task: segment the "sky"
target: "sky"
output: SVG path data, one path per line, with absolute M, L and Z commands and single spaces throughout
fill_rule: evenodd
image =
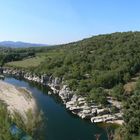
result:
M 140 31 L 140 0 L 0 0 L 0 41 L 20 41 L 36 43 L 50 44 L 59 44 L 71 42 L 79 40 L 95 35 L 115 32 L 132 31 Z

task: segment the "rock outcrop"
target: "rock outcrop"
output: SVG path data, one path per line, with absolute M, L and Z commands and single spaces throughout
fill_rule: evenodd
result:
M 64 83 L 62 79 L 62 78 L 55 77 L 51 76 L 44 75 L 38 76 L 29 72 L 27 72 L 20 70 L 8 68 L 3 69 L 3 73 L 22 77 L 30 81 L 32 81 L 48 86 L 52 89 L 53 92 L 49 92 L 49 94 L 53 94 L 52 93 L 57 95 L 61 98 L 67 109 L 71 111 L 72 113 L 77 115 L 83 119 L 87 119 L 94 123 L 101 122 L 106 122 L 113 123 L 115 122 L 121 124 L 123 123 L 122 117 L 121 106 L 120 102 L 116 101 L 112 100 L 114 99 L 109 98 L 108 101 L 110 103 L 110 107 L 103 107 L 100 105 L 95 105 L 97 104 L 87 102 L 86 98 L 81 96 L 76 95 L 73 91 L 71 91 L 69 87 L 66 85 Z M 110 108 L 111 107 L 113 107 L 117 109 L 118 111 L 114 113 L 113 114 Z

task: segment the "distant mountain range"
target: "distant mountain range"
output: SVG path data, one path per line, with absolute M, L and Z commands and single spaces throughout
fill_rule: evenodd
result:
M 1 43 L 0 41 L 0 45 L 1 47 L 5 47 L 18 48 L 22 48 L 35 47 L 47 46 L 49 45 L 44 44 L 40 44 L 30 43 L 18 41 L 17 42 L 11 41 L 2 41 Z

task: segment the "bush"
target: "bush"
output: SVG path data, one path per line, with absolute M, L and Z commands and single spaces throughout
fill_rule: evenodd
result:
M 92 89 L 90 92 L 90 97 L 89 98 L 95 102 L 99 104 L 106 105 L 107 105 L 108 101 L 107 103 L 106 93 L 103 88 L 94 88 L 96 89 Z
M 124 91 L 123 84 L 119 83 L 121 84 L 119 84 L 114 87 L 113 86 L 112 93 L 111 95 L 118 99 L 119 100 L 120 100 L 124 97 L 123 96 Z

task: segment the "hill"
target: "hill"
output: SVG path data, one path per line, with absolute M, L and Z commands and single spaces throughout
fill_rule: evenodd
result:
M 22 47 L 26 48 L 31 47 L 35 47 L 48 46 L 46 44 L 42 44 L 28 43 L 23 42 L 17 41 L 19 42 L 7 41 L 2 41 L 1 43 L 0 41 L 0 46 L 5 47 L 19 48 L 24 48 Z
M 101 35 L 82 40 L 82 41 L 72 43 L 56 47 L 55 49 L 51 50 L 46 53 L 47 59 L 38 67 L 37 67 L 35 71 L 40 72 L 45 72 L 49 74 L 53 74 L 54 76 L 63 77 L 71 83 L 75 87 L 71 86 L 74 90 L 79 88 L 80 92 L 85 93 L 89 92 L 94 87 L 112 88 L 116 85 L 120 83 L 125 83 L 129 81 L 131 77 L 137 73 L 140 69 L 140 32 L 128 32 L 126 33 L 116 33 L 105 35 Z M 51 52 L 57 52 L 55 53 L 49 53 Z

